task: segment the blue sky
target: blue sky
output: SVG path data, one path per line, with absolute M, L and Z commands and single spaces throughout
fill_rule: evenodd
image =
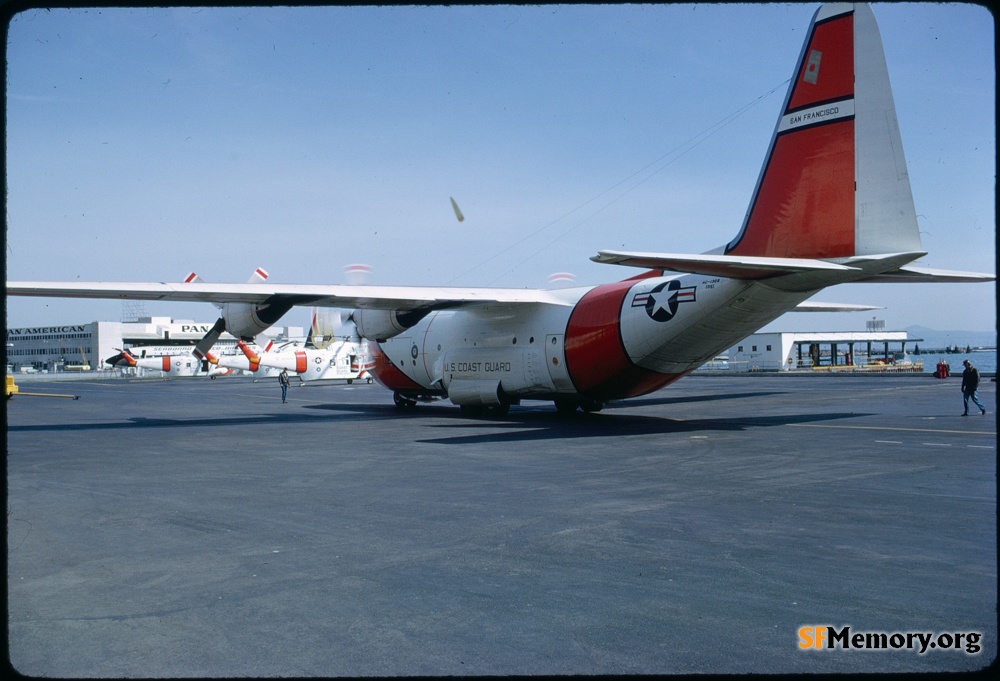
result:
M 599 248 L 698 253 L 729 242 L 739 228 L 815 5 L 693 5 L 62 9 L 25 11 L 10 20 L 7 47 L 7 277 L 12 280 L 180 281 L 192 269 L 208 281 L 245 281 L 258 265 L 287 283 L 341 283 L 345 264 L 371 264 L 375 284 L 537 287 L 553 272 L 571 271 L 583 285 L 630 277 L 634 271 L 589 262 Z M 995 66 L 993 17 L 976 4 L 873 4 L 883 38 L 928 266 L 995 273 Z M 877 314 L 892 330 L 918 324 L 939 329 L 995 329 L 995 286 L 982 284 L 845 285 L 819 293 L 817 300 L 885 305 Z M 8 298 L 8 327 L 118 320 L 123 310 L 119 302 Z M 767 328 L 775 330 L 863 330 L 870 313 L 787 315 Z M 212 321 L 217 313 L 210 305 L 145 303 L 147 314 Z M 282 323 L 306 326 L 307 312 L 293 309 Z M 453 195 L 467 219 L 459 224 L 448 201 Z

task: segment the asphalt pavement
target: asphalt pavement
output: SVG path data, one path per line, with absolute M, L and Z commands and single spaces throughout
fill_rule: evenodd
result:
M 367 384 L 293 387 L 282 405 L 277 382 L 242 379 L 100 380 L 36 390 L 80 395 L 80 400 L 17 396 L 7 402 L 8 655 L 17 673 L 50 677 L 190 677 L 885 672 L 974 671 L 994 662 L 997 650 L 996 383 L 985 381 L 980 392 L 990 413 L 963 417 L 959 380 L 911 376 L 691 376 L 654 395 L 611 405 L 600 413 L 561 415 L 548 403 L 526 403 L 501 420 L 465 418 L 448 401 L 397 412 L 387 390 Z M 832 631 L 890 642 L 882 649 L 801 648 L 811 633 Z M 893 646 L 908 634 L 933 634 L 934 647 Z

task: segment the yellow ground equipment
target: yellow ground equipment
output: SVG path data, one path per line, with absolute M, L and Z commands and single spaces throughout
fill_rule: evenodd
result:
M 77 400 L 79 399 L 79 395 L 41 393 L 22 392 L 16 384 L 15 384 L 13 376 L 7 375 L 6 378 L 6 395 L 7 399 L 11 399 L 13 395 L 46 397 L 67 398 Z

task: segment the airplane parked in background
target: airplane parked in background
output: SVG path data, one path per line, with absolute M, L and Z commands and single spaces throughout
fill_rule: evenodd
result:
M 359 285 L 155 283 L 8 282 L 8 295 L 195 301 L 213 302 L 223 307 L 220 320 L 199 346 L 204 353 L 223 330 L 249 341 L 295 306 L 346 308 L 361 338 L 368 339 L 376 380 L 393 392 L 397 406 L 410 408 L 420 400 L 446 397 L 469 413 L 501 413 L 524 399 L 552 400 L 560 410 L 598 410 L 606 401 L 651 393 L 679 379 L 787 311 L 831 307 L 805 302 L 826 287 L 844 283 L 891 282 L 994 281 L 995 275 L 932 270 L 912 264 L 924 257 L 881 40 L 871 8 L 865 4 L 826 4 L 815 13 L 798 60 L 744 221 L 733 241 L 701 255 L 601 250 L 591 260 L 644 270 L 628 279 L 596 286 L 549 289 L 449 288 Z
M 259 353 L 241 339 L 237 344 L 243 355 L 222 357 L 218 361 L 219 365 L 241 369 L 266 376 L 275 376 L 283 369 L 296 373 L 303 381 L 334 380 L 344 380 L 349 384 L 356 380 L 372 380 L 365 366 L 365 358 L 362 343 L 347 341 L 337 341 L 329 344 L 323 349 L 299 347 L 295 342 L 276 348 L 269 348 Z
M 205 374 L 213 378 L 231 373 L 231 369 L 219 368 L 217 359 L 212 353 L 208 353 L 205 360 L 198 359 L 189 352 L 177 351 L 173 354 L 141 355 L 136 357 L 134 353 L 137 349 L 122 350 L 117 354 L 105 360 L 105 364 L 118 368 L 138 368 L 150 371 L 158 371 L 165 375 L 180 377 L 187 377 Z
M 234 371 L 239 371 L 252 374 L 254 378 L 277 377 L 282 369 L 260 364 L 245 353 L 241 351 L 241 353 L 220 355 L 212 360 L 220 367 Z M 269 341 L 266 349 L 259 351 L 265 355 L 273 349 L 273 344 Z M 246 342 L 240 340 L 236 344 L 246 346 Z M 253 357 L 257 357 L 256 352 L 252 351 Z

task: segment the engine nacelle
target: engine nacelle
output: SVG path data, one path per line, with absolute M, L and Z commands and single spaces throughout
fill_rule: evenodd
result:
M 246 340 L 254 339 L 261 333 L 275 324 L 287 312 L 293 307 L 293 303 L 289 301 L 276 300 L 258 305 L 246 303 L 227 303 L 222 306 L 222 317 L 225 322 L 225 330 L 235 337 Z
M 393 310 L 371 309 L 356 309 L 351 315 L 360 336 L 369 340 L 382 341 L 394 337 L 418 323 L 422 318 L 428 314 L 430 310 Z
M 271 326 L 277 320 L 271 321 L 262 320 L 258 314 L 257 306 L 246 303 L 225 303 L 222 309 L 222 316 L 225 320 L 226 331 L 237 338 L 252 339 Z

